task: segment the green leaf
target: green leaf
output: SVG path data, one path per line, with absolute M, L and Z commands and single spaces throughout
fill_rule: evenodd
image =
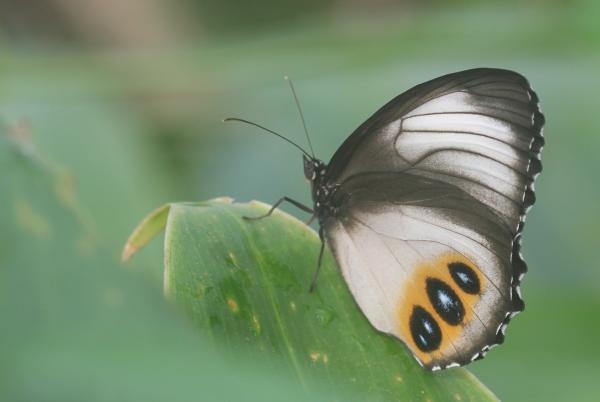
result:
M 265 213 L 270 206 L 261 203 L 237 204 L 225 199 L 195 204 L 171 204 L 166 226 L 165 247 L 165 291 L 168 296 L 184 307 L 206 338 L 233 359 L 239 350 L 254 350 L 261 361 L 274 364 L 282 359 L 285 363 L 283 372 L 309 389 L 317 383 L 342 400 L 351 395 L 359 400 L 398 401 L 479 401 L 496 400 L 495 396 L 465 369 L 452 369 L 434 373 L 422 369 L 402 343 L 375 330 L 358 309 L 330 253 L 326 253 L 316 289 L 312 294 L 307 291 L 315 268 L 320 242 L 315 232 L 298 220 L 280 211 L 260 221 L 245 221 L 241 216 L 257 216 Z
M 0 287 L 0 316 L 3 320 L 0 341 L 0 401 L 242 401 L 307 401 L 303 387 L 278 371 L 276 366 L 269 367 L 244 355 L 238 356 L 234 365 L 211 347 L 180 314 L 175 314 L 157 287 L 140 278 L 139 272 L 122 268 L 111 249 L 105 248 L 90 231 L 84 215 L 85 208 L 77 200 L 75 189 L 65 198 L 62 169 L 39 155 L 28 139 L 7 137 L 0 128 Z M 320 401 L 330 400 L 325 392 L 318 392 L 319 397 L 309 399 Z

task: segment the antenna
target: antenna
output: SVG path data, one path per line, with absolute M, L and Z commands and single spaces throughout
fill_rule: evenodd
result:
M 278 133 L 274 131 L 262 126 L 258 124 L 241 118 L 230 117 L 223 119 L 223 122 L 235 121 L 240 122 L 254 126 L 272 134 L 273 134 L 291 144 L 301 151 L 302 153 L 310 159 L 313 159 L 303 148 L 289 139 Z
M 287 76 L 284 76 L 284 79 L 288 82 L 299 113 L 300 117 L 309 146 L 312 156 L 313 159 L 315 159 L 315 156 L 311 141 L 309 135 L 303 114 L 297 95 L 291 79 Z

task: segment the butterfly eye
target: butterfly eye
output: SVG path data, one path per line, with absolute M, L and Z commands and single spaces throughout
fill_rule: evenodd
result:
M 448 266 L 451 275 L 456 284 L 466 293 L 471 294 L 479 294 L 481 290 L 481 287 L 479 279 L 475 271 L 465 264 L 461 262 L 453 262 L 448 264 Z
M 314 180 L 315 176 L 315 164 L 309 159 L 305 156 L 303 154 L 303 158 L 304 174 L 306 179 L 310 180 Z

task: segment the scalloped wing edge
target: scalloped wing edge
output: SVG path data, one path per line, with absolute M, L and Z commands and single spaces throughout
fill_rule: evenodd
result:
M 516 232 L 512 242 L 512 248 L 511 261 L 514 271 L 511 280 L 511 289 L 513 305 L 513 309 L 507 312 L 505 317 L 498 327 L 496 335 L 495 343 L 484 346 L 481 351 L 475 354 L 470 360 L 473 361 L 484 358 L 488 351 L 492 348 L 504 342 L 506 329 L 513 317 L 524 310 L 525 305 L 521 295 L 520 284 L 528 269 L 525 261 L 521 253 L 521 240 L 527 214 L 535 202 L 535 181 L 542 170 L 541 155 L 545 142 L 543 131 L 543 127 L 545 123 L 545 118 L 542 112 L 538 97 L 528 80 L 523 77 L 528 89 L 528 93 L 531 99 L 531 103 L 535 105 L 535 111 L 533 116 L 534 122 L 533 128 L 535 133 L 530 146 L 530 158 L 527 171 L 529 180 L 524 191 L 523 198 L 523 206 Z M 461 366 L 459 363 L 452 363 L 442 368 L 456 367 Z M 443 367 L 433 367 L 432 372 L 440 369 Z

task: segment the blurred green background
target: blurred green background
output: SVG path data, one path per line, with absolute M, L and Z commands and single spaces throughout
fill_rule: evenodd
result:
M 503 401 L 598 401 L 598 383 L 600 283 L 600 182 L 598 178 L 600 81 L 600 1 L 534 0 L 523 2 L 336 0 L 231 2 L 214 0 L 140 0 L 36 1 L 3 0 L 0 7 L 0 136 L 15 140 L 25 157 L 33 146 L 37 155 L 32 162 L 58 183 L 59 200 L 73 212 L 80 254 L 92 253 L 114 265 L 130 231 L 146 213 L 166 201 L 199 200 L 225 195 L 244 201 L 252 199 L 273 202 L 284 194 L 308 202 L 309 192 L 302 173 L 301 155 L 293 148 L 250 127 L 220 122 L 229 115 L 248 118 L 303 142 L 302 128 L 283 75 L 293 77 L 318 156 L 327 160 L 352 130 L 392 97 L 414 85 L 445 73 L 481 66 L 513 69 L 528 77 L 540 97 L 547 122 L 545 130 L 544 171 L 536 183 L 538 200 L 528 218 L 524 236 L 524 254 L 530 269 L 522 287 L 527 309 L 511 323 L 505 344 L 468 368 Z M 62 339 L 64 328 L 54 322 L 52 313 L 71 325 L 63 306 L 68 303 L 70 317 L 89 316 L 94 310 L 70 301 L 62 290 L 47 309 L 44 295 L 33 296 L 26 291 L 55 295 L 63 280 L 50 274 L 67 254 L 65 218 L 55 218 L 61 227 L 54 230 L 39 217 L 57 206 L 39 196 L 48 192 L 37 185 L 39 173 L 18 170 L 23 161 L 9 159 L 2 167 L 0 246 L 3 312 L 13 317 L 2 326 L 4 341 L 20 354 L 0 357 L 0 388 L 19 381 L 27 386 L 28 362 L 37 366 L 48 350 L 67 357 L 70 352 L 38 344 L 29 361 L 20 353 L 30 340 L 17 330 L 36 331 L 26 320 L 47 320 L 56 332 L 31 339 Z M 89 279 L 106 305 L 119 304 L 135 288 L 160 305 L 162 256 L 158 241 L 126 271 L 95 269 Z M 37 266 L 31 275 L 49 277 L 27 290 L 14 281 L 29 266 Z M 126 275 L 119 290 L 102 288 L 103 278 Z M 41 388 L 68 389 L 61 375 Z M 51 248 L 34 242 L 52 235 L 59 236 Z M 85 347 L 74 342 L 72 355 L 77 356 Z

